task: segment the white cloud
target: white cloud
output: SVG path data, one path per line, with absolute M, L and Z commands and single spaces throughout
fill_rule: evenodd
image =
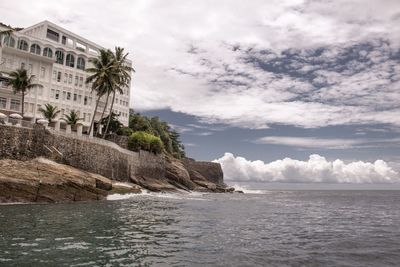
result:
M 242 157 L 236 157 L 230 153 L 225 153 L 225 155 L 214 161 L 221 164 L 224 174 L 224 180 L 229 181 L 277 182 L 292 183 L 349 183 L 360 184 L 383 183 L 394 183 L 400 182 L 399 173 L 394 170 L 383 160 L 376 160 L 374 163 L 361 161 L 346 163 L 341 160 L 328 161 L 324 157 L 315 154 L 310 156 L 308 161 L 303 161 L 286 158 L 282 160 L 278 160 L 268 163 L 258 160 L 254 161 L 250 161 Z
M 269 124 L 288 124 L 307 128 L 344 124 L 388 123 L 399 125 L 400 109 L 396 107 L 400 99 L 398 94 L 400 75 L 398 60 L 390 57 L 398 51 L 400 42 L 400 6 L 397 0 L 366 0 L 308 1 L 298 0 L 246 1 L 232 0 L 210 1 L 145 0 L 129 1 L 82 1 L 60 0 L 54 6 L 51 1 L 37 0 L 33 6 L 29 0 L 16 1 L 1 1 L 2 21 L 17 26 L 29 26 L 44 19 L 48 19 L 89 39 L 108 47 L 119 45 L 126 47 L 130 52 L 136 71 L 132 83 L 133 88 L 131 106 L 142 110 L 166 108 L 199 117 L 204 123 L 223 123 L 234 126 L 254 128 L 267 128 Z M 353 51 L 363 59 L 350 60 L 347 55 L 355 45 L 361 45 Z M 269 65 L 269 69 L 261 69 L 256 60 Z M 285 57 L 284 51 L 292 51 L 292 57 Z M 324 51 L 318 56 L 314 53 L 319 47 Z M 306 75 L 314 75 L 309 81 Z

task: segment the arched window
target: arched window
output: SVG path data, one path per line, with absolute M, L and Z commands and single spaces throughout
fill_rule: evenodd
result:
M 45 48 L 44 48 L 43 52 L 43 56 L 45 56 L 51 58 L 52 58 L 52 49 L 47 47 Z
M 4 39 L 3 44 L 9 47 L 13 47 L 14 49 L 15 45 L 15 40 L 14 38 L 10 36 L 6 36 Z
M 66 66 L 73 67 L 74 67 L 75 61 L 74 56 L 71 54 L 67 54 L 66 59 Z
M 78 57 L 77 62 L 77 67 L 78 69 L 85 70 L 85 59 L 82 57 Z
M 18 43 L 18 49 L 26 51 L 28 51 L 28 43 L 24 40 L 19 40 Z
M 41 50 L 40 46 L 36 44 L 32 44 L 30 50 L 30 52 L 36 54 L 40 55 L 41 51 Z
M 56 59 L 56 63 L 61 64 L 65 63 L 64 62 L 64 53 L 61 51 L 59 50 L 55 52 Z

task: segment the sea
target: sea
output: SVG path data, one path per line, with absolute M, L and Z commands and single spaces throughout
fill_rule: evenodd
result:
M 204 194 L 200 193 L 180 194 L 165 194 L 145 193 L 137 195 L 112 195 L 105 201 L 65 204 L 21 204 L 0 206 L 0 266 L 353 266 L 367 267 L 400 266 L 400 191 L 360 190 L 245 190 L 245 194 Z

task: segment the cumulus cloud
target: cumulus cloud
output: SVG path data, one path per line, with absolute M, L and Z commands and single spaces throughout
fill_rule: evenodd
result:
M 147 0 L 127 1 L 85 1 L 59 0 L 56 5 L 49 5 L 49 1 L 37 0 L 34 6 L 26 0 L 16 2 L 4 1 L 0 3 L 3 22 L 18 26 L 29 26 L 46 18 L 70 30 L 107 47 L 118 45 L 125 46 L 130 53 L 136 72 L 132 81 L 133 91 L 130 105 L 136 109 L 146 110 L 166 108 L 196 116 L 204 123 L 221 123 L 246 128 L 266 128 L 271 124 L 286 124 L 309 128 L 346 124 L 388 123 L 400 126 L 400 110 L 397 104 L 400 100 L 398 92 L 400 84 L 399 50 L 400 38 L 400 6 L 397 0 L 357 0 L 349 1 L 259 0 L 247 1 L 231 0 L 177 1 Z
M 224 174 L 224 178 L 228 181 L 278 182 L 289 183 L 348 183 L 361 184 L 384 183 L 393 183 L 400 182 L 399 173 L 394 170 L 383 160 L 376 160 L 374 163 L 361 161 L 346 163 L 338 159 L 329 162 L 326 158 L 316 154 L 310 156 L 308 161 L 303 161 L 286 158 L 282 160 L 278 160 L 268 163 L 258 160 L 254 161 L 250 161 L 242 157 L 236 157 L 230 153 L 225 153 L 225 155 L 214 161 L 221 164 Z

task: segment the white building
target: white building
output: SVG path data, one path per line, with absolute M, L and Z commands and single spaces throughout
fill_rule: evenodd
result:
M 0 70 L 2 78 L 7 78 L 7 73 L 22 67 L 28 70 L 30 74 L 35 75 L 35 83 L 41 84 L 44 88 L 35 88 L 25 95 L 24 117 L 34 120 L 43 117 L 38 110 L 42 105 L 49 103 L 58 107 L 61 112 L 59 118 L 73 110 L 77 111 L 83 119 L 84 131 L 89 127 L 95 106 L 97 97 L 95 92 L 91 93 L 91 86 L 85 84 L 87 75 L 85 68 L 90 67 L 89 58 L 97 57 L 100 46 L 48 21 L 44 21 L 20 31 L 15 31 L 9 36 L 4 36 L 0 48 Z M 6 86 L 0 79 L 0 113 L 10 113 L 21 112 L 21 95 L 13 93 L 12 88 Z M 118 119 L 126 126 L 128 125 L 130 88 L 124 88 L 124 93 L 116 95 L 113 109 L 115 113 L 120 114 Z M 99 119 L 105 103 L 105 97 L 100 101 L 95 120 Z M 8 28 L 0 25 L 0 31 Z M 109 105 L 106 110 L 108 115 Z M 109 106 L 111 101 L 110 95 Z

